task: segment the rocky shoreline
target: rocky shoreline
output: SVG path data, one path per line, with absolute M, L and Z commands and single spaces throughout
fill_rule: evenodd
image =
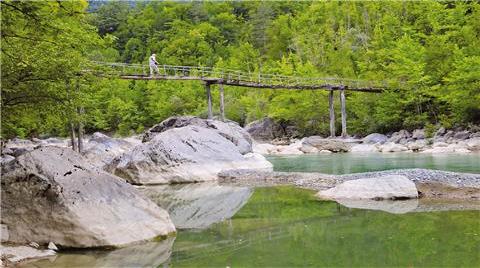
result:
M 430 198 L 442 198 L 464 200 L 480 200 L 480 174 L 461 173 L 424 169 L 401 169 L 397 170 L 392 170 L 339 175 L 335 175 L 319 173 L 287 172 L 260 172 L 252 170 L 232 170 L 219 173 L 219 182 L 226 185 L 249 186 L 258 186 L 293 185 L 299 187 L 319 191 L 331 188 L 345 181 L 369 178 L 375 178 L 396 175 L 404 176 L 415 183 L 421 193 L 421 197 Z
M 188 116 L 170 118 L 154 126 L 141 136 L 125 138 L 113 138 L 100 133 L 94 133 L 84 141 L 84 150 L 80 153 L 69 149 L 69 140 L 56 138 L 24 140 L 14 138 L 3 145 L 0 160 L 2 171 L 2 220 L 1 239 L 8 244 L 0 249 L 0 254 L 4 263 L 12 264 L 26 259 L 51 255 L 54 251 L 44 251 L 52 245 L 53 250 L 66 248 L 117 247 L 175 233 L 176 227 L 187 228 L 205 226 L 227 215 L 232 216 L 246 201 L 251 194 L 250 188 L 237 189 L 223 186 L 263 186 L 288 185 L 320 191 L 331 189 L 346 183 L 367 191 L 357 196 L 365 199 L 361 202 L 345 201 L 353 206 L 369 208 L 380 204 L 370 200 L 379 193 L 393 191 L 386 195 L 386 199 L 403 198 L 401 184 L 411 184 L 407 198 L 441 198 L 476 201 L 480 199 L 480 174 L 457 173 L 422 169 L 408 169 L 340 175 L 333 175 L 318 173 L 274 172 L 272 165 L 263 155 L 276 154 L 296 155 L 303 154 L 348 152 L 384 152 L 465 153 L 480 152 L 480 137 L 479 133 L 439 131 L 433 139 L 427 139 L 421 130 L 410 133 L 403 131 L 387 136 L 380 134 L 372 134 L 364 138 L 333 139 L 314 136 L 285 142 L 257 143 L 252 138 L 255 134 L 233 122 L 224 122 Z M 184 183 L 193 182 L 219 183 L 223 188 L 207 187 L 203 189 L 182 185 L 178 191 L 165 190 L 163 194 L 131 185 L 150 185 Z M 184 219 L 195 219 L 198 203 L 209 203 L 202 214 L 210 216 L 198 222 L 189 222 Z M 230 201 L 234 208 L 219 206 L 218 201 L 225 193 L 234 196 Z M 178 198 L 188 200 L 190 205 L 187 210 L 179 205 Z M 166 189 L 164 185 L 158 185 L 155 189 Z M 377 184 L 369 179 L 381 180 Z M 167 214 L 165 207 L 171 208 Z
M 388 134 L 373 133 L 362 138 L 356 136 L 345 138 L 333 138 L 329 137 L 313 136 L 301 138 L 287 138 L 295 135 L 291 129 L 283 127 L 277 124 L 268 118 L 249 123 L 245 128 L 256 141 L 253 145 L 253 151 L 265 155 L 296 155 L 322 153 L 353 152 L 357 153 L 380 152 L 384 153 L 399 152 L 414 152 L 435 154 L 436 153 L 463 153 L 480 152 L 480 131 L 471 131 L 459 129 L 455 130 L 447 130 L 442 127 L 438 128 L 435 133 L 430 133 L 424 129 L 417 129 L 411 132 L 404 130 Z

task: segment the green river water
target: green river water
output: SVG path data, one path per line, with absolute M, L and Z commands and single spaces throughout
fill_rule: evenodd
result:
M 213 208 L 201 209 L 202 204 L 218 205 L 227 211 L 230 204 L 237 206 L 233 211 L 225 212 L 225 218 L 200 229 L 193 228 L 178 230 L 177 236 L 163 241 L 146 243 L 115 250 L 66 251 L 61 253 L 55 258 L 28 263 L 24 267 L 327 267 L 480 267 L 480 210 L 470 207 L 472 202 L 451 206 L 419 203 L 407 209 L 408 213 L 398 214 L 377 210 L 349 208 L 335 202 L 315 200 L 314 192 L 287 186 L 253 188 L 239 187 L 241 194 L 237 193 L 234 187 L 226 187 L 228 191 L 213 197 L 208 191 L 194 203 L 187 201 L 178 203 L 180 208 L 168 207 L 176 226 L 175 210 L 193 204 L 197 205 L 190 219 L 201 218 Z M 329 173 L 346 173 L 384 169 L 378 161 L 363 160 L 362 168 L 344 163 L 328 169 L 328 165 L 336 161 L 320 157 L 303 159 L 278 157 L 271 159 L 277 170 L 314 171 Z M 461 161 L 448 161 L 441 165 L 425 156 L 422 161 L 440 169 L 480 172 L 475 157 L 469 165 L 460 165 Z M 408 156 L 393 161 L 388 160 L 388 168 L 412 167 L 405 164 L 408 160 L 418 163 L 416 158 Z M 173 186 L 173 192 L 182 190 L 195 196 L 194 186 Z M 236 196 L 242 196 L 240 201 L 233 201 Z

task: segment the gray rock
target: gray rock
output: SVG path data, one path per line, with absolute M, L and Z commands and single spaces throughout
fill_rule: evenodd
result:
M 283 137 L 287 134 L 284 128 L 280 124 L 276 123 L 273 119 L 269 118 L 262 118 L 264 119 L 257 120 L 250 123 L 245 126 L 245 130 L 256 140 L 263 141 L 269 141 L 274 139 Z M 294 130 L 290 130 L 290 132 L 294 132 Z
M 480 138 L 480 132 L 474 132 L 476 133 L 472 133 L 470 136 L 470 139 L 476 138 Z
M 152 140 L 155 135 L 174 128 L 179 128 L 187 126 L 198 126 L 204 128 L 215 130 L 220 135 L 232 142 L 242 154 L 244 154 L 252 152 L 252 140 L 250 134 L 233 121 L 225 122 L 214 120 L 207 120 L 192 116 L 181 116 L 179 117 L 171 117 L 152 127 L 144 135 L 142 141 L 145 142 Z
M 388 139 L 389 142 L 398 143 L 400 143 L 400 141 L 405 140 L 411 137 L 411 134 L 406 130 L 401 130 L 392 134 L 391 138 Z
M 425 138 L 425 133 L 424 129 L 417 129 L 415 130 L 414 130 L 412 134 L 412 138 L 416 140 L 423 139 Z
M 242 155 L 237 147 L 214 129 L 188 125 L 184 127 L 168 129 L 155 135 L 152 140 L 141 144 L 129 151 L 116 158 L 105 168 L 110 172 L 126 179 L 131 183 L 138 184 L 164 184 L 178 182 L 188 182 L 211 181 L 217 179 L 217 173 L 223 170 L 241 168 L 247 168 L 271 170 L 272 166 L 263 156 L 253 153 Z
M 401 144 L 397 144 L 392 142 L 387 142 L 380 147 L 380 151 L 383 152 L 400 152 L 407 151 L 408 149 L 407 147 Z
M 81 154 L 97 167 L 104 167 L 110 163 L 114 158 L 131 149 L 140 143 L 140 140 L 138 143 L 130 142 L 125 140 L 113 138 L 98 132 L 95 132 L 88 141 L 85 145 L 85 149 Z
M 456 134 L 451 130 L 450 130 L 446 132 L 444 136 L 444 137 L 446 140 L 450 138 L 454 138 L 452 137 Z
M 418 151 L 422 150 L 426 147 L 426 143 L 425 140 L 421 139 L 423 140 L 419 140 L 412 142 L 408 143 L 407 146 L 408 149 L 414 151 Z
M 4 224 L 0 224 L 0 242 L 4 242 L 9 240 L 9 237 L 8 226 Z
M 40 246 L 38 243 L 34 242 L 30 242 L 29 245 L 30 247 L 38 249 Z
M 56 251 L 58 250 L 57 246 L 52 242 L 49 242 L 48 246 L 47 247 L 48 249 Z
M 378 149 L 377 145 L 371 144 L 357 144 L 352 147 L 350 151 L 353 152 L 367 153 L 368 152 L 379 152 L 379 147 Z
M 446 129 L 444 127 L 440 127 L 436 132 L 434 136 L 435 137 L 439 137 L 443 136 L 446 132 Z
M 387 136 L 386 136 L 382 134 L 377 133 L 373 133 L 367 136 L 362 139 L 363 143 L 368 144 L 372 144 L 379 143 L 383 144 L 384 143 L 388 140 Z
M 39 250 L 31 247 L 23 246 L 8 246 L 0 245 L 0 255 L 3 262 L 4 260 L 7 267 L 10 265 L 13 266 L 17 263 L 24 262 L 30 260 L 45 258 L 51 257 L 56 255 L 55 251 L 49 250 Z
M 317 136 L 310 136 L 312 137 L 308 137 L 303 140 L 302 145 L 308 146 L 312 146 L 316 148 L 320 151 L 324 150 L 328 150 L 332 152 L 348 152 L 352 146 L 348 143 L 340 140 L 330 139 L 325 139 L 321 137 Z
M 468 131 L 462 131 L 455 133 L 453 136 L 454 139 L 463 140 L 468 139 L 470 136 L 470 132 Z
M 16 159 L 15 158 L 15 157 L 11 155 L 2 155 L 0 158 L 0 164 L 3 165 L 4 165 Z
M 62 247 L 75 247 L 82 248 L 86 247 L 119 246 L 135 242 L 151 239 L 160 235 L 166 235 L 176 231 L 166 211 L 162 209 L 142 195 L 132 186 L 121 179 L 96 168 L 77 153 L 67 148 L 52 147 L 40 148 L 19 157 L 2 168 L 1 206 L 2 212 L 2 222 L 9 226 L 10 242 L 25 243 L 32 240 L 44 245 L 52 242 Z
M 180 229 L 201 228 L 206 228 L 213 224 L 230 218 L 246 204 L 253 192 L 252 188 L 246 187 L 222 186 L 215 183 L 197 183 L 195 184 L 182 184 L 140 187 L 140 190 L 161 207 L 166 209 L 169 213 L 176 227 Z
M 393 199 L 391 200 L 400 199 L 405 199 L 418 198 L 418 192 L 414 182 L 413 182 L 404 176 L 393 175 L 387 176 L 346 181 L 330 189 L 318 192 L 317 196 L 323 199 L 337 200 L 346 199 L 371 199 L 378 200 Z

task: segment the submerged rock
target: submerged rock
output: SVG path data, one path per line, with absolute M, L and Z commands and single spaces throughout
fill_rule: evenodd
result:
M 236 145 L 213 129 L 196 126 L 187 126 L 178 128 L 172 128 L 157 134 L 149 141 L 141 144 L 129 151 L 114 159 L 106 169 L 112 173 L 126 179 L 132 184 L 164 184 L 176 182 L 189 182 L 212 181 L 217 179 L 217 174 L 223 170 L 245 168 L 268 170 L 272 170 L 272 166 L 263 156 L 254 153 L 242 154 Z
M 335 200 L 346 199 L 373 199 L 377 200 L 392 199 L 403 199 L 418 198 L 418 192 L 414 182 L 413 182 L 404 176 L 391 175 L 382 177 L 361 179 L 346 181 L 330 189 L 318 192 L 317 196 L 323 199 L 331 199 Z
M 51 242 L 61 247 L 72 247 L 83 248 L 88 247 L 119 246 L 139 241 L 148 240 L 160 235 L 166 235 L 176 231 L 167 212 L 139 193 L 135 188 L 124 181 L 95 167 L 84 159 L 81 155 L 67 148 L 49 147 L 43 147 L 23 155 L 2 167 L 1 196 L 2 222 L 9 226 L 9 241 L 17 243 L 26 243 L 30 241 L 35 241 L 44 246 Z
M 239 210 L 244 206 L 254 191 L 248 187 L 221 186 L 213 183 L 199 183 L 197 184 L 185 184 L 152 186 L 148 186 L 140 188 L 143 193 L 149 197 L 161 207 L 168 211 L 176 227 L 181 229 L 188 228 L 206 228 L 212 224 L 231 218 Z

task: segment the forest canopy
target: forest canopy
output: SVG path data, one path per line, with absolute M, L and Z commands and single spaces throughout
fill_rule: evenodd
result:
M 156 53 L 159 64 L 206 66 L 307 77 L 335 77 L 383 81 L 393 86 L 382 93 L 374 94 L 346 92 L 349 134 L 362 134 L 428 127 L 469 127 L 480 124 L 480 5 L 477 1 L 454 2 L 423 1 L 419 2 L 396 1 L 382 2 L 239 2 L 218 2 L 52 1 L 6 1 L 1 2 L 2 138 L 67 135 L 69 123 L 82 121 L 87 132 L 101 131 L 123 135 L 136 133 L 171 116 L 187 114 L 205 116 L 207 109 L 203 84 L 193 81 L 131 81 L 93 76 L 84 72 L 93 61 L 136 63 L 146 64 L 151 53 Z M 297 128 L 300 135 L 328 134 L 328 92 L 252 89 L 225 87 L 226 117 L 242 124 L 267 116 Z M 214 98 L 218 100 L 218 92 L 214 89 Z M 80 106 L 84 113 L 77 113 Z

